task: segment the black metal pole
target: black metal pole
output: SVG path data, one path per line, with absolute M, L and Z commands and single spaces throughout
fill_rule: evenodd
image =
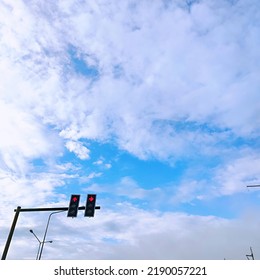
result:
M 9 249 L 12 238 L 15 228 L 19 215 L 21 208 L 19 205 L 16 210 L 16 211 L 13 221 L 6 243 L 2 256 L 1 260 L 5 260 Z
M 30 212 L 47 211 L 64 211 L 68 210 L 68 207 L 53 207 L 51 208 L 24 208 L 20 209 L 20 212 Z M 79 209 L 77 210 L 85 210 L 85 206 L 81 206 L 77 208 Z M 99 210 L 102 208 L 99 206 L 95 206 L 96 211 L 97 210 Z M 17 210 L 18 209 L 13 210 L 16 212 Z

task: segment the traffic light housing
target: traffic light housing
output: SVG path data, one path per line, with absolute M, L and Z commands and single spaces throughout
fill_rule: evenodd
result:
M 78 207 L 79 207 L 80 195 L 71 195 L 70 203 L 69 205 L 67 217 L 77 217 Z
M 85 214 L 84 216 L 87 217 L 94 217 L 96 201 L 96 194 L 88 194 L 86 203 Z

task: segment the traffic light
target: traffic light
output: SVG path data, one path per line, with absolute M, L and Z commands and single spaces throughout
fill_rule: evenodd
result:
M 96 198 L 96 194 L 89 194 L 87 197 L 85 212 L 85 217 L 94 217 L 95 210 Z
M 71 195 L 70 203 L 69 205 L 67 217 L 77 217 L 78 207 L 79 207 L 80 195 Z

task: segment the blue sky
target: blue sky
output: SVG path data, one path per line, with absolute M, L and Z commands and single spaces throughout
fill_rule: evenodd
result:
M 3 249 L 13 215 L 13 209 L 18 206 L 33 207 L 68 206 L 71 194 L 81 194 L 82 206 L 88 193 L 97 193 L 97 202 L 101 207 L 94 219 L 86 219 L 81 212 L 75 220 L 68 219 L 64 213 L 54 216 L 48 235 L 54 242 L 45 246 L 44 257 L 50 259 L 243 259 L 252 245 L 256 259 L 260 256 L 259 233 L 260 189 L 249 189 L 245 186 L 260 183 L 260 157 L 259 42 L 259 3 L 255 0 L 237 1 L 221 0 L 181 1 L 133 1 L 5 1 L 0 2 L 0 68 L 1 72 L 0 93 L 1 130 L 0 147 L 0 186 L 1 190 L 0 233 L 0 245 Z M 12 259 L 34 259 L 37 243 L 29 232 L 31 228 L 42 238 L 48 213 L 23 214 L 20 218 L 8 257 Z M 160 250 L 153 249 L 155 243 L 160 245 Z M 87 254 L 91 248 L 93 255 Z

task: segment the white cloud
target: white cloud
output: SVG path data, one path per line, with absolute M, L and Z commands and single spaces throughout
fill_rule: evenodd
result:
M 25 177 L 19 177 L 14 174 L 13 175 L 6 171 L 0 170 L 0 185 L 2 201 L 1 208 L 5 210 L 0 212 L 0 224 L 3 226 L 7 226 L 7 219 L 10 222 L 13 215 L 13 211 L 17 206 L 21 206 L 22 208 L 35 207 L 40 207 L 47 204 L 51 203 L 55 203 L 63 201 L 63 194 L 58 194 L 56 188 L 64 186 L 66 180 L 75 178 L 76 175 L 69 175 L 65 173 L 59 173 L 61 174 L 53 173 L 31 173 Z
M 9 55 L 5 65 L 17 74 L 8 73 L 9 77 L 19 78 L 18 83 L 5 85 L 12 92 L 8 100 L 22 104 L 25 111 L 32 107 L 35 114 L 61 131 L 61 136 L 75 141 L 80 138 L 101 139 L 116 139 L 121 147 L 142 158 L 152 155 L 161 158 L 172 156 L 185 151 L 190 141 L 185 142 L 185 138 L 154 125 L 157 120 L 174 121 L 187 120 L 203 124 L 208 123 L 233 130 L 237 135 L 257 136 L 259 124 L 256 117 L 259 110 L 257 90 L 258 86 L 257 75 L 259 66 L 257 32 L 254 22 L 258 20 L 254 0 L 232 5 L 225 1 L 213 2 L 199 2 L 192 5 L 190 13 L 173 2 L 169 3 L 167 8 L 161 4 L 144 2 L 135 5 L 107 3 L 101 2 L 94 4 L 84 3 L 72 4 L 65 1 L 57 4 L 48 3 L 48 8 L 43 15 L 40 3 L 28 6 L 21 2 L 11 10 L 10 5 L 4 6 L 5 16 L 3 20 L 3 55 L 8 49 Z M 93 83 L 87 78 L 75 76 L 68 52 L 70 46 L 74 47 L 81 58 L 93 62 L 99 73 L 98 79 Z M 28 96 L 18 88 L 26 85 L 28 89 Z M 245 10 L 243 4 L 250 8 Z
M 149 206 L 157 204 L 153 197 L 157 197 L 158 202 L 159 200 L 159 196 L 161 199 L 163 191 L 161 189 L 157 188 L 150 189 L 146 189 L 139 185 L 137 181 L 136 181 L 132 178 L 128 176 L 124 176 L 126 177 L 123 177 L 118 181 L 114 183 L 110 184 L 93 184 L 87 188 L 85 189 L 88 191 L 94 191 L 98 193 L 105 194 L 103 193 L 109 194 L 113 196 L 114 202 L 117 201 L 121 201 L 122 197 L 125 199 L 135 201 L 143 200 L 146 204 L 148 200 L 150 204 L 151 205 Z
M 183 180 L 179 183 L 174 182 L 164 187 L 165 191 L 170 198 L 168 202 L 178 205 L 182 203 L 187 203 L 196 205 L 196 201 L 210 201 L 214 204 L 214 199 L 225 196 L 233 196 L 237 194 L 247 193 L 248 191 L 247 186 L 259 184 L 260 178 L 259 174 L 260 170 L 258 163 L 260 157 L 251 150 L 247 149 L 245 151 L 241 150 L 241 153 L 235 157 L 233 156 L 214 168 L 207 170 L 203 177 L 201 178 L 197 178 L 196 173 L 205 172 L 202 168 L 195 167 L 195 177 L 192 171 L 192 166 L 190 170 L 186 170 L 186 176 L 183 176 Z
M 92 164 L 98 165 L 102 165 L 103 164 L 103 160 L 100 159 L 96 161 Z
M 79 157 L 82 160 L 86 160 L 90 158 L 90 155 L 89 157 L 90 150 L 81 143 L 80 142 L 72 141 L 67 141 L 66 143 L 66 147 L 70 152 L 74 152 L 78 158 Z
M 108 163 L 106 163 L 105 166 L 105 168 L 110 169 L 112 166 L 112 164 Z
M 21 175 L 25 175 L 30 169 L 30 161 L 42 157 L 48 158 L 53 154 L 59 154 L 60 150 L 59 145 L 60 141 L 53 131 L 48 132 L 46 128 L 38 122 L 38 121 L 33 115 L 18 108 L 12 104 L 5 103 L 0 101 L 0 109 L 1 113 L 0 128 L 1 133 L 0 142 L 0 168 L 7 169 L 13 172 L 16 172 Z
M 161 12 L 162 21 L 152 21 L 152 16 L 135 32 L 128 31 L 122 34 L 124 20 L 116 18 L 112 20 L 106 19 L 109 23 L 106 27 L 101 23 L 97 25 L 98 31 L 94 42 L 101 44 L 103 49 L 90 49 L 107 66 L 115 65 L 114 58 L 121 59 L 120 66 L 122 70 L 121 80 L 111 79 L 111 74 L 101 77 L 97 84 L 97 90 L 93 88 L 99 107 L 87 119 L 88 128 L 93 127 L 94 123 L 101 127 L 104 137 L 109 133 L 113 133 L 118 137 L 118 141 L 122 147 L 141 157 L 147 154 L 146 149 L 157 156 L 166 148 L 166 153 L 176 154 L 172 142 L 178 143 L 178 136 L 165 134 L 161 135 L 161 131 L 154 129 L 153 122 L 159 119 L 170 120 L 178 120 L 184 118 L 201 123 L 210 121 L 221 126 L 233 129 L 237 134 L 244 133 L 249 134 L 257 130 L 258 124 L 252 121 L 258 111 L 256 101 L 252 107 L 251 101 L 244 99 L 245 94 L 237 84 L 236 78 L 240 74 L 243 78 L 243 73 L 256 71 L 257 67 L 247 61 L 252 62 L 255 58 L 250 49 L 246 50 L 241 48 L 237 41 L 240 35 L 233 31 L 247 28 L 247 22 L 238 22 L 238 12 L 230 19 L 226 18 L 226 12 L 220 9 L 215 14 L 215 9 L 208 7 L 204 9 L 208 16 L 214 15 L 217 19 L 212 22 L 212 28 L 203 36 L 189 29 L 194 23 L 187 13 L 177 9 Z M 252 88 L 250 81 L 245 82 L 252 90 L 249 95 L 253 101 L 257 99 L 256 82 Z M 231 87 L 239 87 L 241 90 L 234 91 L 236 103 L 232 97 L 227 103 L 227 97 L 232 95 Z M 106 36 L 108 28 L 115 28 L 112 39 Z M 92 137 L 89 131 L 81 127 L 82 136 Z M 158 143 L 162 139 L 168 139 L 164 145 L 154 145 L 153 140 Z M 159 37 L 155 42 L 151 43 L 152 31 Z M 176 26 L 171 30 L 170 36 L 167 31 L 166 24 Z M 230 31 L 233 41 L 229 38 L 230 34 L 225 31 L 226 25 L 230 26 Z M 237 57 L 246 56 L 247 60 L 243 59 L 238 65 Z M 138 6 L 138 13 L 144 13 L 143 6 Z M 206 3 L 199 4 L 202 11 Z M 181 140 L 179 149 L 184 150 Z M 253 44 L 245 48 L 256 48 Z M 189 24 L 184 25 L 185 19 Z M 224 19 L 226 24 L 221 24 Z M 81 40 L 75 43 L 81 44 Z M 108 45 L 110 49 L 104 49 Z M 126 14 L 128 10 L 123 10 Z M 238 111 L 243 113 L 238 115 Z M 248 101 L 251 105 L 247 106 Z
M 110 163 L 106 163 L 105 159 L 102 157 L 101 158 L 94 162 L 93 163 L 94 165 L 99 166 L 106 169 L 110 169 L 112 166 L 112 164 Z
M 232 162 L 229 162 L 224 166 L 217 171 L 214 179 L 217 183 L 219 187 L 216 191 L 219 195 L 231 195 L 237 193 L 246 191 L 246 186 L 256 184 L 260 181 L 260 168 L 258 163 L 260 159 L 258 155 L 250 154 L 250 151 L 245 151 L 249 154 L 236 159 Z
M 92 179 L 97 178 L 101 176 L 102 176 L 103 173 L 99 172 L 93 172 L 88 175 L 86 176 L 81 176 L 80 178 L 80 182 L 82 183 L 86 183 L 91 181 Z

